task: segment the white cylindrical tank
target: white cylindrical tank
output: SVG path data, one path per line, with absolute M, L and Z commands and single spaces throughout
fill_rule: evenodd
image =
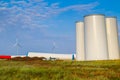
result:
M 94 15 L 90 15 L 84 16 L 85 32 L 85 46 L 86 60 L 104 60 L 108 59 L 108 54 L 107 41 L 106 30 L 105 23 L 105 19 L 104 15 L 100 14 L 92 14 Z
M 81 61 L 85 60 L 84 53 L 85 55 L 84 50 L 84 23 L 80 21 L 79 21 L 77 22 L 76 23 L 76 60 L 78 61 L 80 61 L 83 60 Z
M 117 24 L 117 20 L 116 17 L 107 17 L 106 20 L 106 29 L 107 33 L 108 47 L 109 59 L 119 59 L 120 58 L 119 49 L 118 35 L 118 31 L 117 26 L 118 28 Z

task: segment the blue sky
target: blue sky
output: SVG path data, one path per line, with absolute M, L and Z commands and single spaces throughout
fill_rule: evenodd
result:
M 54 44 L 56 48 L 54 50 L 55 53 L 75 53 L 75 21 L 82 20 L 83 20 L 83 16 L 89 14 L 104 14 L 107 16 L 117 16 L 118 20 L 118 26 L 120 26 L 120 6 L 119 1 L 109 0 L 0 0 L 0 54 L 15 55 L 16 55 L 16 47 L 14 46 L 16 42 L 16 38 L 18 38 L 19 44 L 22 46 L 19 50 L 19 54 L 26 54 L 31 51 L 34 52 L 53 52 L 53 50 Z M 119 35 L 120 33 L 120 27 L 119 30 Z

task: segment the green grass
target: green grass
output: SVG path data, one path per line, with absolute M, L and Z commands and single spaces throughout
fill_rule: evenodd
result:
M 120 60 L 116 60 L 102 61 L 69 61 L 42 61 L 38 60 L 32 61 L 18 61 L 4 60 L 0 60 L 0 80 L 120 80 Z

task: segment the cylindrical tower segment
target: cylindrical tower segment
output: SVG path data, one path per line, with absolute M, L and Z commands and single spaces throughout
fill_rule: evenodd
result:
M 108 47 L 109 59 L 119 59 L 120 58 L 119 49 L 118 35 L 118 30 L 117 21 L 116 17 L 107 17 L 106 20 L 106 29 L 107 33 Z
M 107 41 L 106 30 L 105 23 L 105 19 L 104 15 L 98 14 L 94 14 L 92 15 L 88 15 L 84 17 L 85 31 L 85 46 L 86 60 L 104 60 L 108 59 L 108 54 Z
M 77 22 L 76 23 L 76 60 L 79 61 L 84 60 L 85 59 L 84 54 L 85 54 L 84 51 L 84 23 L 79 21 Z

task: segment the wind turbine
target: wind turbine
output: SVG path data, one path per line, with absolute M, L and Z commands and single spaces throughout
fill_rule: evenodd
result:
M 55 41 L 53 41 L 53 45 L 52 50 L 53 54 L 55 51 L 56 45 Z
M 19 48 L 21 48 L 21 45 L 19 43 L 17 38 L 16 39 L 16 43 L 12 46 L 17 48 L 16 49 L 17 55 L 19 55 Z

